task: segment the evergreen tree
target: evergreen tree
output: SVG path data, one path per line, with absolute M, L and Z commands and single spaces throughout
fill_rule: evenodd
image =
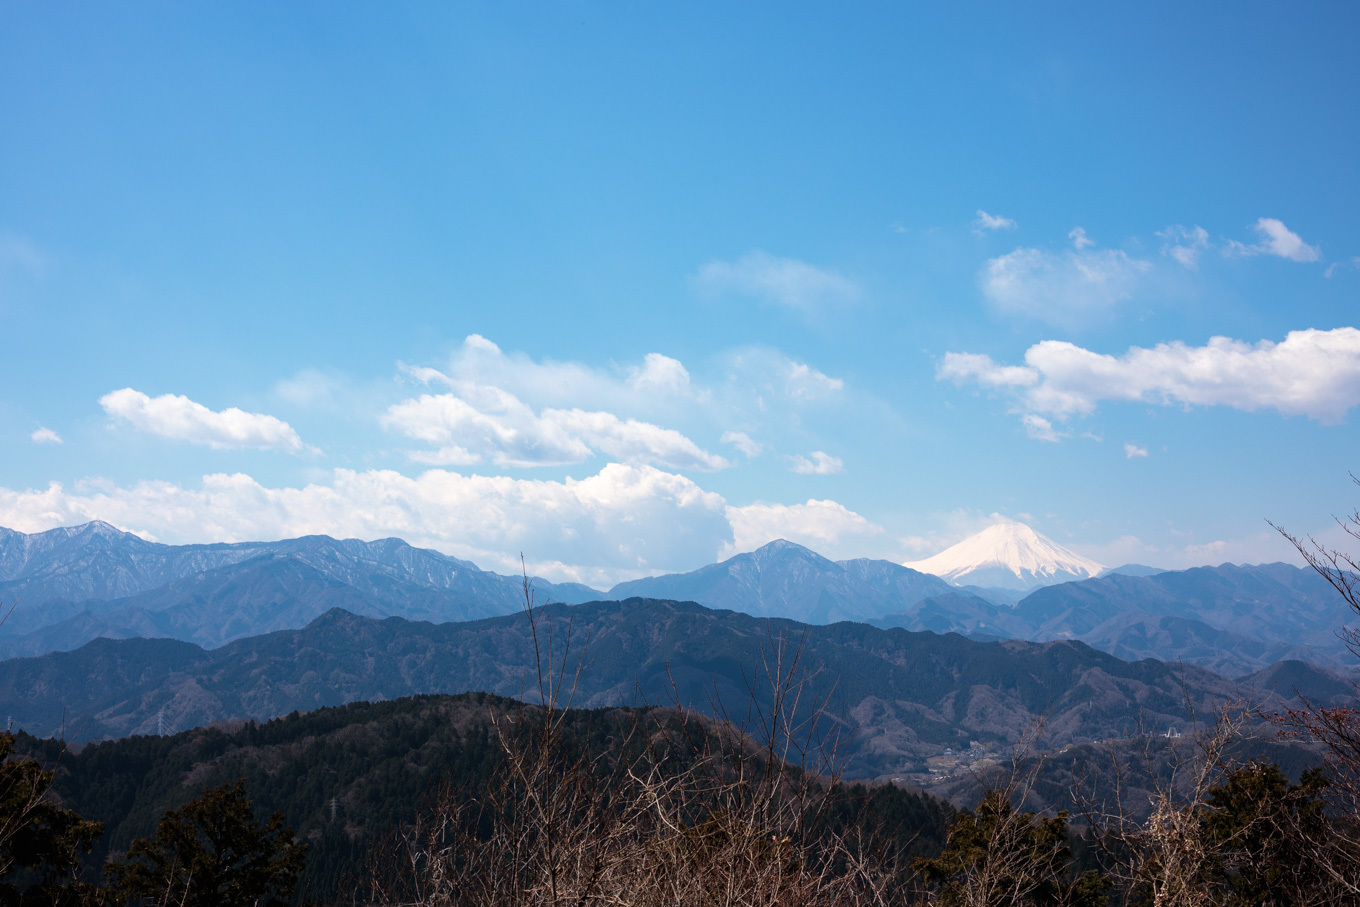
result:
M 53 802 L 50 794 L 55 774 L 32 759 L 14 759 L 15 739 L 10 733 L 0 733 L 0 905 L 52 904 L 78 904 L 95 893 L 93 887 L 78 879 L 82 856 L 89 853 L 105 829 L 101 823 L 86 820 L 77 813 Z
M 991 907 L 1100 907 L 1105 904 L 1111 884 L 1108 878 L 1091 870 L 1074 878 L 1066 812 L 1049 818 L 1017 811 L 1004 791 L 988 790 L 975 811 L 962 814 L 949 830 L 946 848 L 938 858 L 916 860 L 917 874 L 934 892 L 942 907 L 971 907 L 976 904 Z
M 106 868 L 117 898 L 128 903 L 169 903 L 190 907 L 283 907 L 290 901 L 305 860 L 306 845 L 296 842 L 281 813 L 276 813 L 262 824 L 256 820 L 242 781 L 209 790 L 177 810 L 167 810 L 152 837 L 134 840 L 124 861 L 111 861 Z

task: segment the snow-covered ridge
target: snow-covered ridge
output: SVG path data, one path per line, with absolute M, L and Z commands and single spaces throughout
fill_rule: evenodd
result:
M 1025 590 L 1047 585 L 1097 576 L 1105 567 L 1066 549 L 1021 522 L 1005 521 L 993 525 L 934 556 L 920 561 L 906 562 L 904 566 L 940 577 L 957 585 L 973 585 Z

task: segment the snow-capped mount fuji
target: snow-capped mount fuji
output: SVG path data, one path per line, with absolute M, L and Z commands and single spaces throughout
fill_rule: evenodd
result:
M 953 584 L 1026 591 L 1044 586 L 1097 577 L 1106 567 L 1064 548 L 1022 522 L 1006 520 L 995 524 L 930 558 L 903 564 L 908 568 L 938 576 Z

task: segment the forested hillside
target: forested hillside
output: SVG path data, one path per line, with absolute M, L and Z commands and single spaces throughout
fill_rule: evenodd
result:
M 408 826 L 443 793 L 462 799 L 483 797 L 504 755 L 493 729 L 493 719 L 512 723 L 530 707 L 514 700 L 476 693 L 456 696 L 424 696 L 322 709 L 265 722 L 197 729 L 166 737 L 140 736 L 92 744 L 71 752 L 58 742 L 19 735 L 19 752 L 58 767 L 54 791 L 64 806 L 105 824 L 106 832 L 87 862 L 93 867 L 153 830 L 162 812 L 196 796 L 204 789 L 243 779 L 258 816 L 281 811 L 300 839 L 310 845 L 301 894 L 322 903 L 333 903 L 362 883 L 396 828 Z M 840 822 L 886 832 L 912 855 L 938 853 L 954 811 L 942 801 L 891 786 L 840 788 Z M 654 724 L 670 720 L 668 714 L 628 709 L 598 709 L 567 712 L 563 738 L 566 759 L 616 758 L 624 741 L 650 740 Z M 683 760 L 670 766 L 677 774 L 685 769 Z M 709 734 L 709 725 L 697 725 L 695 733 Z

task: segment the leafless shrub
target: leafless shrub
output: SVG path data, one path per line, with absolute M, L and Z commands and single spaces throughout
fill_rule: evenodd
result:
M 845 907 L 907 903 L 895 861 L 857 834 L 832 829 L 826 820 L 837 778 L 837 740 L 824 701 L 806 708 L 801 643 L 771 636 L 754 675 L 746 713 L 738 722 L 714 699 L 712 720 L 678 704 L 634 710 L 607 752 L 592 752 L 573 741 L 569 710 L 586 660 L 572 651 L 570 626 L 559 632 L 536 606 L 526 578 L 525 609 L 537 657 L 537 702 L 492 718 L 502 762 L 491 786 L 470 796 L 450 788 L 371 865 L 371 901 L 380 905 L 515 907 L 519 905 L 773 905 Z M 769 684 L 768 696 L 755 695 L 760 682 Z

